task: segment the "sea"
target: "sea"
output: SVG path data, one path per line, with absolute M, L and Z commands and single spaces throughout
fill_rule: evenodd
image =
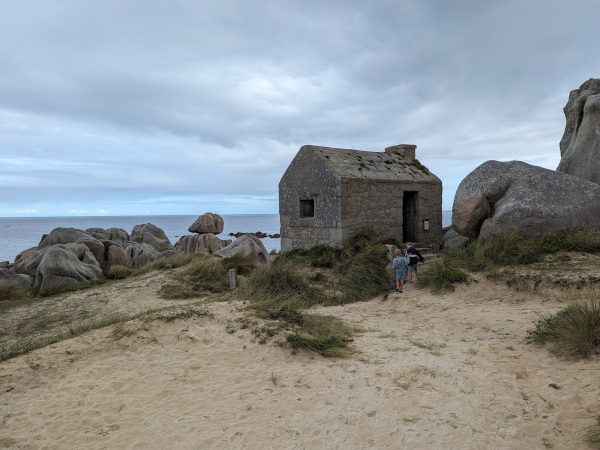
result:
M 175 244 L 181 236 L 191 234 L 188 229 L 198 217 L 197 215 L 157 215 L 153 216 L 126 216 L 50 217 L 0 218 L 0 261 L 14 262 L 14 258 L 22 251 L 37 246 L 44 234 L 48 234 L 56 227 L 74 228 L 84 230 L 90 228 L 121 228 L 130 233 L 135 225 L 151 223 L 164 230 L 171 243 Z M 236 232 L 252 233 L 261 232 L 271 235 L 280 234 L 280 223 L 278 214 L 246 214 L 234 215 L 220 214 L 224 221 L 224 230 L 218 237 L 222 239 L 235 239 L 228 235 Z M 280 238 L 266 238 L 261 239 L 267 251 L 280 250 Z M 451 222 L 451 211 L 443 211 L 443 226 L 449 226 Z

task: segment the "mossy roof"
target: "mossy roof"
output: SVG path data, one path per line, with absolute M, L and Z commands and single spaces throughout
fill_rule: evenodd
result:
M 301 151 L 313 152 L 322 159 L 335 174 L 342 179 L 384 180 L 388 181 L 433 182 L 442 182 L 439 178 L 433 174 L 417 160 L 410 160 L 404 159 L 397 155 L 387 153 L 335 148 L 308 145 L 302 147 Z

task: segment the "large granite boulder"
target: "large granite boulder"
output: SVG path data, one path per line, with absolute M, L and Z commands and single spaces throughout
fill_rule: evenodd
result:
M 101 278 L 102 272 L 98 264 L 88 264 L 80 260 L 71 248 L 64 245 L 56 245 L 46 249 L 38 266 L 35 278 L 34 288 L 39 290 L 41 294 L 49 293 L 60 290 L 95 279 Z
M 16 273 L 21 274 L 26 274 L 35 278 L 37 272 L 37 268 L 47 248 L 39 247 L 34 247 L 21 252 L 15 257 L 15 261 L 11 270 Z
M 453 210 L 453 228 L 458 234 L 473 239 L 480 237 L 486 238 L 513 230 L 522 236 L 536 236 L 556 233 L 570 228 L 579 227 L 600 228 L 600 185 L 586 180 L 563 173 L 549 170 L 518 161 L 505 162 L 487 161 L 478 167 L 461 182 L 455 195 Z
M 215 252 L 214 255 L 221 257 L 226 257 L 237 253 L 241 253 L 246 256 L 257 266 L 262 266 L 270 264 L 271 259 L 260 239 L 251 234 L 245 234 L 227 246 Z
M 34 278 L 32 276 L 24 274 L 18 274 L 11 270 L 4 268 L 0 268 L 0 287 L 27 287 L 33 285 Z
M 133 266 L 137 267 L 142 266 L 159 258 L 159 251 L 153 246 L 147 243 L 129 242 L 125 250 L 126 258 L 126 266 Z
M 469 238 L 465 236 L 460 235 L 453 229 L 449 229 L 443 236 L 443 242 L 444 248 L 461 247 L 469 242 Z
M 568 101 L 564 109 L 566 120 L 566 126 L 560 144 L 561 160 L 556 170 L 600 184 L 600 79 L 590 79 L 581 85 L 579 89 L 571 91 Z
M 196 233 L 209 233 L 218 234 L 222 233 L 224 225 L 223 219 L 217 214 L 210 213 L 206 213 L 199 217 L 188 229 L 189 232 Z
M 106 229 L 98 228 L 89 228 L 84 231 L 89 234 L 95 238 L 101 241 L 108 241 L 115 242 L 124 247 L 125 247 L 130 238 L 129 234 L 123 229 L 119 228 L 110 228 Z
M 189 254 L 194 253 L 204 255 L 212 254 L 232 243 L 232 240 L 222 240 L 211 233 L 205 233 L 207 234 L 191 235 L 186 235 L 181 237 L 177 242 L 174 247 L 178 254 Z
M 73 228 L 63 228 L 59 227 L 54 229 L 49 235 L 45 235 L 39 243 L 39 247 L 46 247 L 58 244 L 80 243 L 86 245 L 94 255 L 97 261 L 102 262 L 104 259 L 105 248 L 101 241 L 95 238 L 90 234 L 81 230 Z
M 149 223 L 145 224 L 135 225 L 130 236 L 130 241 L 131 241 L 143 244 L 150 244 L 156 251 L 161 252 L 167 250 L 172 250 L 173 246 L 162 229 L 152 224 Z
M 106 263 L 107 267 L 118 266 L 127 266 L 127 258 L 126 254 L 125 249 L 118 245 L 108 245 L 108 249 L 106 255 Z M 105 245 L 109 243 L 114 241 L 104 241 Z

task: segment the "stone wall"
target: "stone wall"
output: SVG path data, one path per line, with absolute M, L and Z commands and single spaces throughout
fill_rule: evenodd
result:
M 336 178 L 328 167 L 313 153 L 300 151 L 294 159 L 284 174 L 279 185 L 279 203 L 281 227 L 281 249 L 285 251 L 294 248 L 309 248 L 315 245 L 341 245 L 341 231 L 337 230 L 340 214 L 340 185 Z M 314 217 L 301 217 L 300 210 L 300 200 L 314 200 Z
M 396 182 L 348 179 L 342 181 L 342 205 L 343 241 L 362 230 L 369 229 L 373 230 L 385 239 L 388 238 L 403 243 L 403 205 L 404 191 L 417 192 L 415 241 L 437 250 L 441 241 L 442 217 L 441 209 L 442 197 L 442 185 L 437 183 Z M 425 231 L 423 227 L 423 219 L 429 219 L 429 230 Z

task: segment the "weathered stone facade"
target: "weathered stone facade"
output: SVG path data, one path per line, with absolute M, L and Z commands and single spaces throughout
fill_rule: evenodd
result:
M 311 146 L 302 147 L 284 174 L 279 185 L 282 250 L 311 247 L 315 245 L 326 245 L 340 247 L 344 241 L 359 231 L 368 229 L 376 231 L 380 236 L 401 242 L 414 241 L 438 249 L 442 236 L 442 182 L 414 158 L 416 146 L 402 145 L 388 148 L 382 153 Z

